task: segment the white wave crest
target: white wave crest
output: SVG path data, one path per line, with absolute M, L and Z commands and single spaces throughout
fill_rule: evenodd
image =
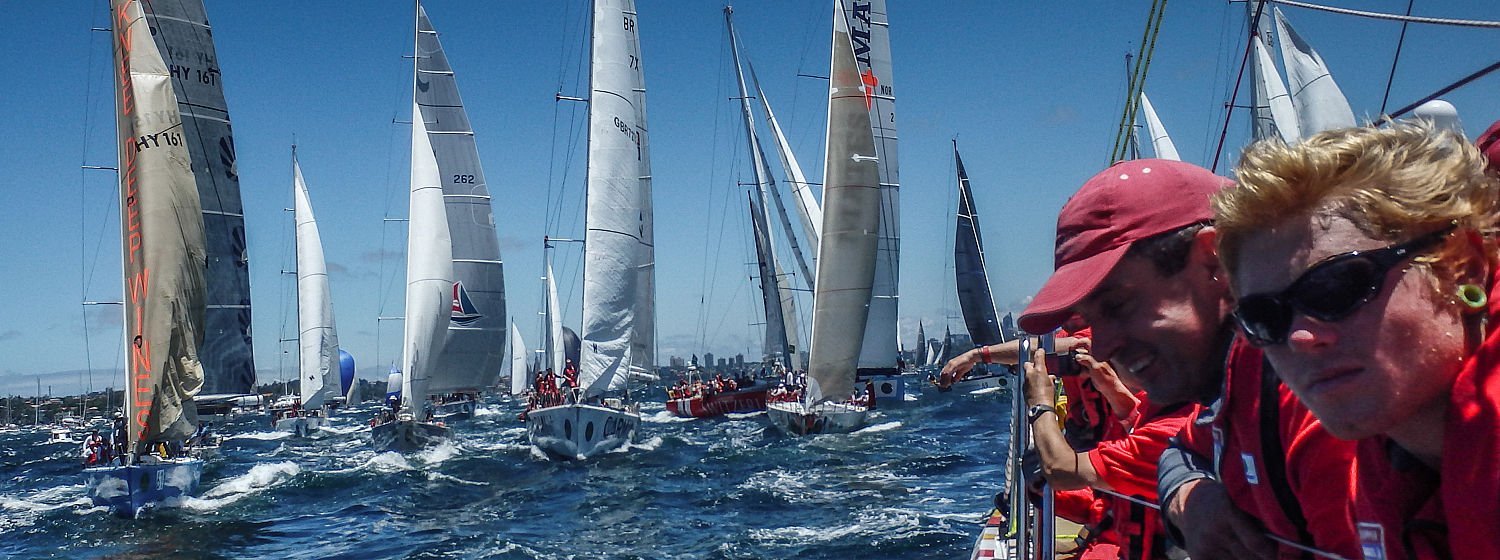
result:
M 694 418 L 679 417 L 670 411 L 662 410 L 653 415 L 647 416 L 643 415 L 642 418 L 645 421 L 655 423 L 671 423 L 688 422 L 694 420 Z
M 763 410 L 759 411 L 743 413 L 726 413 L 725 416 L 730 419 L 737 420 L 757 417 L 758 416 L 763 416 L 767 413 Z
M 284 483 L 299 474 L 302 469 L 295 462 L 284 462 L 256 464 L 245 474 L 228 479 L 203 493 L 201 498 L 183 497 L 180 501 L 181 506 L 200 511 L 211 511 L 235 502 L 243 498 Z
M 901 426 L 902 422 L 898 420 L 868 426 L 855 432 L 855 434 L 862 434 L 883 432 L 895 429 Z
M 270 441 L 282 439 L 294 435 L 290 432 L 271 431 L 269 432 L 253 432 L 241 434 L 237 434 L 226 438 L 226 440 L 241 439 L 251 439 L 265 441 Z
M 443 440 L 439 445 L 424 449 L 417 456 L 424 463 L 428 465 L 434 465 L 439 464 L 458 454 L 458 449 L 451 440 Z

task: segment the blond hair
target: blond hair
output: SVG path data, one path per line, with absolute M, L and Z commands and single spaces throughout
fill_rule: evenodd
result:
M 1500 221 L 1500 182 L 1485 172 L 1487 161 L 1476 147 L 1453 131 L 1435 129 L 1426 121 L 1411 123 L 1397 123 L 1385 128 L 1359 127 L 1325 131 L 1291 147 L 1277 139 L 1260 141 L 1246 148 L 1235 170 L 1239 185 L 1221 191 L 1212 198 L 1220 260 L 1233 278 L 1238 267 L 1240 246 L 1248 236 L 1270 229 L 1284 220 L 1329 204 L 1371 237 L 1397 243 L 1453 224 L 1489 235 Z M 1420 259 L 1433 264 L 1439 278 L 1455 278 L 1459 265 L 1440 251 L 1438 256 Z

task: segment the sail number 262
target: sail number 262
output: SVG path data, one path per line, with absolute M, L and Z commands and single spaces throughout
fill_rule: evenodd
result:
M 452 183 L 469 183 L 471 184 L 476 182 L 476 178 L 475 175 L 454 174 Z

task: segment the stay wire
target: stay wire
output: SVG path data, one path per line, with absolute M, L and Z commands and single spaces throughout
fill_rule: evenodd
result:
M 1387 107 L 1390 93 L 1398 63 L 1404 43 L 1404 38 L 1410 21 L 1403 21 L 1391 67 L 1381 105 L 1380 113 L 1384 114 Z M 1410 16 L 1414 4 L 1414 0 L 1409 0 L 1406 15 Z

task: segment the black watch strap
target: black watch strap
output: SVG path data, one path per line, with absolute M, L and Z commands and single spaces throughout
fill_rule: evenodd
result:
M 1055 407 L 1043 404 L 1038 404 L 1028 408 L 1028 424 L 1033 423 L 1044 413 L 1049 412 L 1056 413 Z

